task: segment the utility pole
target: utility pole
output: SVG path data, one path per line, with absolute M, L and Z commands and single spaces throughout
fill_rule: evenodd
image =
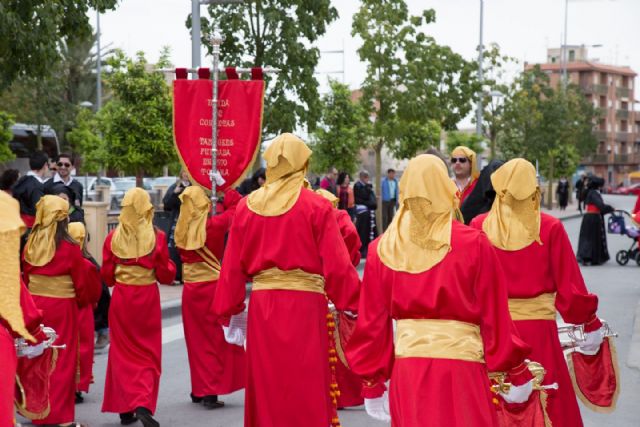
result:
M 201 56 L 201 31 L 200 8 L 200 0 L 191 0 L 192 4 L 192 8 L 191 23 L 192 27 L 191 31 L 192 45 L 192 68 L 196 70 L 193 78 L 197 78 L 197 70 L 200 66 Z
M 101 37 L 100 28 L 100 12 L 101 11 L 97 10 L 96 38 L 97 51 L 96 54 L 96 73 L 97 77 L 96 84 L 96 112 L 100 111 L 102 104 L 102 94 L 101 71 L 101 45 L 100 41 Z
M 481 139 L 483 136 L 483 99 L 484 94 L 483 83 L 483 55 L 484 51 L 483 42 L 483 16 L 484 0 L 480 0 L 480 21 L 479 44 L 478 69 L 478 79 L 480 86 L 480 91 L 478 95 L 476 117 L 476 133 Z M 477 155 L 477 164 L 479 170 L 482 162 L 480 155 Z

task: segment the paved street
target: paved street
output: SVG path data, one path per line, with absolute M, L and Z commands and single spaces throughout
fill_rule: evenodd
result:
M 585 425 L 589 427 L 611 426 L 622 427 L 637 426 L 640 415 L 638 400 L 640 393 L 640 371 L 627 366 L 634 320 L 634 314 L 640 298 L 640 268 L 634 262 L 622 268 L 612 260 L 604 266 L 582 268 L 585 279 L 590 289 L 600 295 L 600 316 L 608 320 L 620 335 L 617 342 L 622 388 L 616 412 L 609 415 L 596 414 L 583 408 Z M 239 427 L 243 425 L 243 393 L 239 392 L 223 398 L 227 406 L 222 410 L 208 411 L 201 406 L 190 403 L 189 394 L 189 378 L 187 358 L 180 316 L 175 316 L 164 320 L 163 339 L 163 371 L 157 417 L 163 426 Z M 100 408 L 107 355 L 97 355 L 94 372 L 96 376 L 92 391 L 85 398 L 85 403 L 77 406 L 78 421 L 87 423 L 92 427 L 118 426 L 119 422 L 117 415 L 100 413 Z M 343 427 L 377 426 L 386 424 L 376 422 L 367 417 L 363 408 L 339 412 Z M 628 238 L 608 235 L 612 258 L 619 249 L 628 247 L 632 241 Z M 618 208 L 630 210 L 635 199 L 621 196 L 607 196 L 606 200 Z M 564 223 L 575 247 L 580 225 L 580 219 L 571 219 Z

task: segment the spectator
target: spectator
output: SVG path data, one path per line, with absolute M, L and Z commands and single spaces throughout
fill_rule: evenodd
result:
M 395 177 L 395 170 L 390 168 L 387 172 L 387 176 L 383 178 L 381 183 L 382 201 L 382 222 L 383 232 L 387 229 L 393 218 L 398 205 L 399 196 L 398 183 Z
M 565 176 L 563 176 L 558 183 L 556 190 L 556 194 L 558 203 L 560 210 L 565 210 L 567 206 L 568 202 L 569 190 L 569 184 Z
M 612 206 L 605 204 L 599 190 L 604 186 L 604 179 L 596 176 L 592 176 L 588 178 L 586 186 L 587 187 L 586 196 L 584 200 L 586 213 L 583 217 L 580 230 L 577 257 L 578 261 L 585 265 L 599 265 L 609 261 L 605 228 L 604 215 L 610 213 L 615 209 Z
M 330 167 L 327 172 L 325 176 L 320 183 L 320 188 L 321 188 L 330 192 L 334 195 L 337 196 L 336 178 L 338 174 L 336 167 Z
M 578 209 L 582 215 L 584 200 L 586 194 L 586 187 L 585 183 L 586 177 L 583 172 L 576 182 L 575 187 L 576 194 L 576 198 L 578 205 Z
M 56 195 L 63 198 L 69 202 L 69 223 L 79 222 L 84 224 L 84 212 L 82 208 L 77 205 L 76 194 L 72 189 L 61 182 L 59 182 L 49 187 L 48 194 Z
M 168 188 L 163 199 L 164 210 L 171 213 L 167 236 L 168 247 L 171 260 L 175 263 L 177 268 L 176 281 L 181 282 L 182 280 L 182 265 L 178 249 L 175 245 L 174 234 L 176 222 L 179 215 L 181 203 L 179 197 L 186 188 L 191 185 L 191 182 L 187 171 L 182 170 L 177 181 Z
M 489 212 L 495 199 L 496 194 L 491 181 L 491 175 L 505 163 L 503 160 L 495 159 L 490 161 L 488 165 L 483 168 L 479 176 L 478 181 L 474 188 L 469 195 L 460 206 L 460 210 L 463 216 L 465 224 L 469 225 L 475 217 L 483 213 Z
M 376 224 L 375 212 L 377 208 L 377 199 L 371 183 L 369 174 L 366 170 L 362 170 L 359 174 L 359 181 L 355 183 L 353 189 L 356 212 L 356 227 L 362 244 L 361 249 L 361 254 L 362 258 L 366 258 L 369 243 L 375 239 L 378 234 Z
M 10 195 L 12 194 L 13 187 L 18 180 L 20 175 L 18 170 L 14 169 L 8 169 L 4 171 L 0 177 L 0 190 L 4 191 Z
M 337 186 L 338 208 L 341 209 L 346 210 L 350 217 L 352 221 L 355 221 L 355 202 L 353 190 L 350 185 L 350 175 L 345 172 L 340 172 L 337 179 Z
M 35 220 L 36 209 L 36 205 L 40 199 L 44 194 L 44 185 L 48 171 L 48 158 L 46 153 L 42 151 L 35 151 L 29 159 L 30 171 L 18 180 L 13 189 L 13 196 L 20 202 L 20 213 L 23 220 L 28 228 L 32 227 Z
M 266 181 L 266 176 L 264 167 L 256 170 L 250 178 L 245 179 L 237 189 L 238 192 L 243 196 L 247 196 L 252 192 L 258 189 L 264 185 Z
M 72 202 L 74 207 L 81 207 L 83 203 L 83 185 L 78 181 L 74 179 L 71 173 L 74 168 L 74 162 L 71 155 L 63 153 L 58 156 L 56 164 L 57 170 L 53 176 L 54 177 L 45 183 L 45 194 L 53 194 L 51 191 L 53 186 L 60 183 L 69 188 L 75 195 Z

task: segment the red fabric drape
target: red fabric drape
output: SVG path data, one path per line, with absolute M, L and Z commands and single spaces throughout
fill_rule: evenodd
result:
M 609 412 L 614 411 L 619 391 L 619 382 L 617 361 L 617 357 L 611 337 L 604 339 L 599 352 L 595 355 L 591 356 L 576 352 L 570 354 L 571 361 L 570 366 L 574 387 L 579 398 L 585 405 L 597 412 Z

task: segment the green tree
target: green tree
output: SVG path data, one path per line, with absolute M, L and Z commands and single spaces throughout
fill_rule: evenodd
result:
M 13 136 L 11 129 L 12 124 L 13 126 L 13 117 L 9 114 L 3 111 L 0 111 L 0 163 L 10 161 L 14 159 L 15 157 L 14 153 L 10 150 L 9 143 Z
M 96 174 L 103 170 L 108 161 L 108 153 L 103 139 L 99 137 L 98 123 L 96 117 L 91 110 L 84 108 L 79 110 L 78 114 L 75 120 L 76 126 L 66 135 L 71 145 L 82 154 L 82 169 L 86 172 Z
M 381 176 L 381 152 L 385 146 L 396 158 L 409 158 L 433 145 L 438 145 L 441 129 L 455 129 L 456 124 L 471 110 L 473 97 L 478 88 L 473 76 L 474 66 L 448 47 L 439 45 L 421 30 L 422 26 L 435 21 L 434 9 L 424 10 L 420 16 L 410 16 L 404 0 L 364 0 L 353 20 L 352 35 L 360 37 L 363 43 L 358 52 L 360 59 L 367 64 L 367 72 L 362 88 L 362 101 L 375 119 L 369 144 L 376 152 L 376 188 Z
M 50 75 L 52 67 L 61 60 L 61 53 L 59 49 L 59 41 L 67 37 L 91 35 L 91 27 L 88 13 L 90 8 L 98 9 L 102 12 L 116 8 L 118 0 L 5 0 L 0 3 L 0 93 L 19 77 L 42 78 Z
M 457 131 L 452 131 L 447 133 L 446 140 L 447 152 L 450 153 L 458 146 L 465 146 L 477 153 L 481 153 L 483 150 L 482 144 L 483 138 L 475 133 L 468 133 Z
M 585 98 L 578 86 L 570 85 L 565 89 L 550 87 L 548 76 L 537 67 L 523 73 L 512 85 L 504 105 L 503 128 L 498 138 L 499 149 L 506 158 L 515 157 L 523 157 L 533 162 L 538 160 L 541 172 L 549 182 L 548 201 L 550 207 L 552 199 L 552 184 L 556 177 L 571 174 L 575 169 L 581 157 L 594 150 L 597 142 L 593 134 L 594 122 L 596 118 L 596 111 L 592 104 Z
M 114 98 L 98 112 L 98 127 L 103 136 L 106 155 L 105 166 L 129 174 L 136 174 L 138 187 L 142 185 L 142 178 L 145 173 L 159 174 L 165 165 L 177 161 L 173 144 L 172 123 L 172 101 L 169 89 L 162 74 L 158 72 L 149 72 L 149 65 L 141 51 L 135 59 L 128 58 L 121 52 L 116 52 L 115 56 L 108 61 L 114 71 L 106 78 Z
M 334 80 L 330 81 L 331 92 L 323 97 L 320 124 L 314 132 L 312 146 L 313 152 L 311 169 L 318 172 L 326 171 L 329 167 L 334 166 L 340 171 L 352 173 L 358 168 L 358 156 L 369 131 L 370 123 L 365 110 L 357 101 L 353 101 L 349 87 Z
M 267 83 L 264 106 L 263 132 L 269 136 L 294 130 L 296 126 L 303 125 L 310 131 L 314 130 L 321 114 L 320 98 L 318 92 L 318 83 L 313 74 L 319 59 L 319 49 L 313 45 L 326 31 L 327 25 L 339 17 L 330 0 L 249 0 L 240 4 L 223 6 L 215 5 L 209 6 L 210 21 L 202 17 L 203 41 L 211 53 L 210 43 L 206 36 L 215 24 L 219 25 L 225 40 L 221 47 L 221 60 L 228 66 L 264 67 L 269 66 L 280 68 L 281 72 L 274 76 L 264 76 Z M 190 16 L 186 26 L 191 27 Z

